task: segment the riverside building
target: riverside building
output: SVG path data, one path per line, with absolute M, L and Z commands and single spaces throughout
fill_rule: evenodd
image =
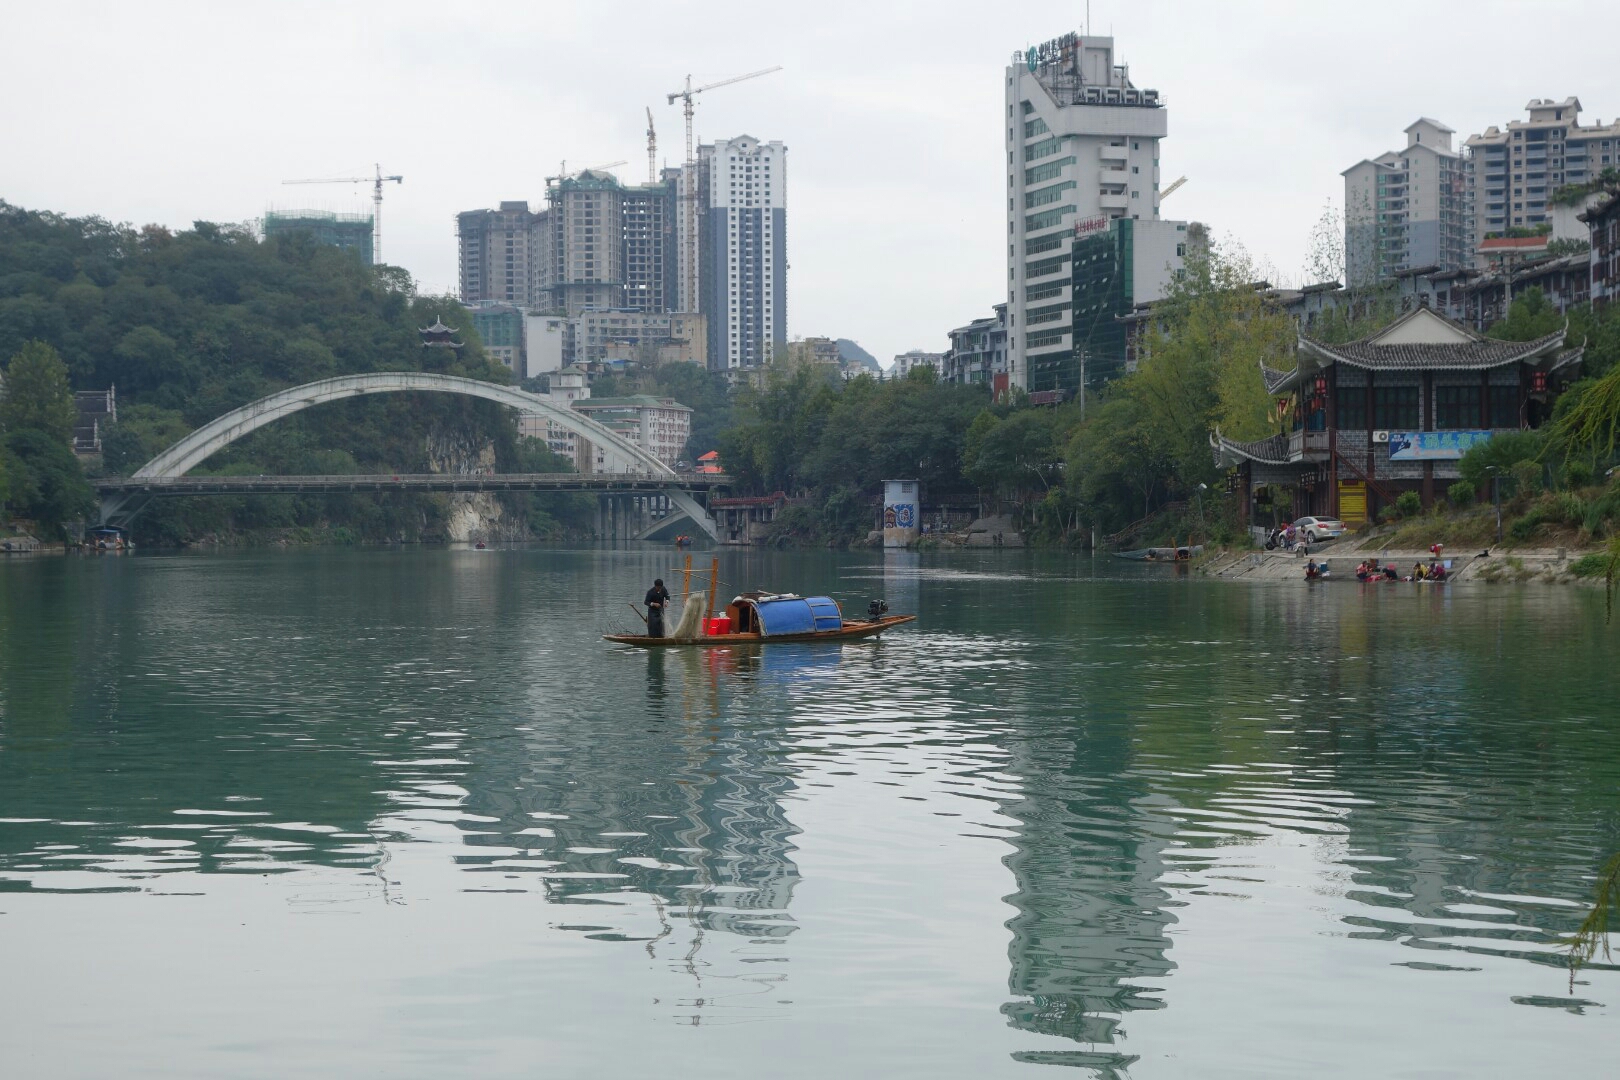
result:
M 1007 360 L 1011 385 L 1027 390 L 1060 388 L 1075 366 L 1072 247 L 1078 222 L 1100 223 L 1104 230 L 1117 218 L 1151 221 L 1159 219 L 1159 142 L 1167 133 L 1167 113 L 1157 91 L 1135 87 L 1126 65 L 1115 63 L 1113 38 L 1070 33 L 1013 55 L 1004 75 L 1007 189 L 1008 339 Z
M 1476 250 L 1488 235 L 1516 228 L 1533 229 L 1551 221 L 1550 196 L 1562 186 L 1587 183 L 1620 163 L 1620 120 L 1583 126 L 1577 122 L 1582 108 L 1579 98 L 1569 97 L 1561 101 L 1534 99 L 1527 104 L 1528 119 L 1509 122 L 1504 130 L 1493 126 L 1465 141 L 1472 158 L 1472 241 Z

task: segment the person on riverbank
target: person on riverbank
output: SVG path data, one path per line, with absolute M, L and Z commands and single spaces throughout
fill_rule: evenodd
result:
M 664 617 L 670 595 L 661 579 L 656 579 L 644 598 L 644 603 L 648 610 L 647 623 L 649 636 L 660 637 L 665 636 Z
M 1414 565 L 1410 579 L 1412 582 L 1420 582 L 1426 579 L 1426 569 L 1420 559 Z

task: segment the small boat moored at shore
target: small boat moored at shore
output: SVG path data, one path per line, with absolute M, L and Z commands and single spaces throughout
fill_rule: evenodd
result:
M 1202 544 L 1171 547 L 1153 547 L 1128 551 L 1113 552 L 1115 557 L 1130 560 L 1156 562 L 1185 562 L 1201 554 L 1205 548 Z

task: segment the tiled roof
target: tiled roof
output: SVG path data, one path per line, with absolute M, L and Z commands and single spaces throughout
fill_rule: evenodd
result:
M 1217 465 L 1232 465 L 1243 459 L 1270 464 L 1285 464 L 1289 462 L 1290 442 L 1288 434 L 1279 434 L 1255 442 L 1240 442 L 1228 439 L 1217 430 L 1210 438 L 1210 443 L 1215 455 Z
M 1299 344 L 1322 358 L 1372 370 L 1478 370 L 1533 360 L 1555 349 L 1565 341 L 1566 329 L 1561 329 L 1529 342 L 1510 342 L 1476 337 L 1472 340 L 1445 344 L 1371 344 L 1366 340 L 1330 346 L 1301 334 Z
M 1282 371 L 1268 367 L 1262 362 L 1259 366 L 1268 395 L 1293 375 L 1294 371 Z

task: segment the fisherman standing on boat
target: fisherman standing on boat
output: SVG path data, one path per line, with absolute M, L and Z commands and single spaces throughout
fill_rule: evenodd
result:
M 646 594 L 644 602 L 648 610 L 647 623 L 649 636 L 660 637 L 665 636 L 664 621 L 665 611 L 670 595 L 661 579 L 655 579 L 653 586 Z

